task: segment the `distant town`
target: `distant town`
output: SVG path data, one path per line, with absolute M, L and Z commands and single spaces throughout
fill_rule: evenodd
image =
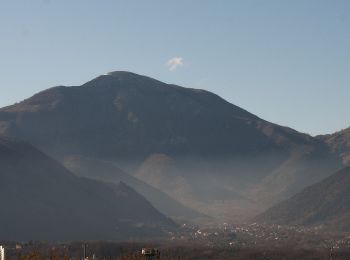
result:
M 332 234 L 324 230 L 322 226 L 310 228 L 306 228 L 298 226 L 264 225 L 253 223 L 235 225 L 226 223 L 215 226 L 200 227 L 196 225 L 186 223 L 181 225 L 180 231 L 175 233 L 170 232 L 167 240 L 137 241 L 131 241 L 122 243 L 105 241 L 93 242 L 49 243 L 48 242 L 32 241 L 25 243 L 3 241 L 0 250 L 1 260 L 38 260 L 42 259 L 59 260 L 75 260 L 116 259 L 120 260 L 135 259 L 208 259 L 220 255 L 220 259 L 232 259 L 241 253 L 241 257 L 233 259 L 254 259 L 253 255 L 262 255 L 266 257 L 261 259 L 279 259 L 274 257 L 284 255 L 293 255 L 302 252 L 306 254 L 328 256 L 321 259 L 350 259 L 350 234 Z M 206 252 L 205 256 L 199 252 Z

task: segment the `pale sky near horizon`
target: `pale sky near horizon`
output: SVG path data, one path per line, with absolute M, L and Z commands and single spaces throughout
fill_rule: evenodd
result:
M 165 82 L 212 91 L 229 101 L 268 121 L 287 126 L 312 135 L 330 133 L 350 126 L 350 0 L 236 0 L 190 0 L 122 0 L 0 0 L 0 107 L 23 100 L 41 90 L 57 85 L 79 85 L 101 74 L 112 71 L 125 70 L 149 76 Z

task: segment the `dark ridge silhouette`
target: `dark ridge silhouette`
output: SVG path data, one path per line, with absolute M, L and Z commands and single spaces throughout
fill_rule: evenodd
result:
M 5 137 L 0 137 L 0 176 L 1 182 L 0 195 L 2 208 L 0 216 L 1 227 L 0 240 L 75 240 L 79 239 L 88 240 L 108 239 L 113 240 L 126 240 L 132 238 L 142 238 L 152 236 L 164 236 L 167 229 L 172 230 L 176 229 L 176 224 L 156 210 L 145 198 L 123 183 L 113 185 L 75 176 L 54 160 L 48 157 L 28 143 Z

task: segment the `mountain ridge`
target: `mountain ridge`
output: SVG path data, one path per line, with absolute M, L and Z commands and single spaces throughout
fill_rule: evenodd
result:
M 317 138 L 325 142 L 330 148 L 334 153 L 339 154 L 343 161 L 345 165 L 350 165 L 350 127 L 336 132 L 332 134 L 324 135 L 320 135 L 315 138 Z
M 327 178 L 306 188 L 289 199 L 274 206 L 255 218 L 256 221 L 272 224 L 294 225 L 317 226 L 321 225 L 331 230 L 344 231 L 350 230 L 350 222 L 348 217 L 350 216 L 350 200 L 349 202 L 350 194 L 348 187 L 350 183 L 350 167 L 345 168 L 336 172 Z
M 169 183 L 167 172 L 158 172 L 157 181 L 151 173 L 157 170 L 158 164 L 146 160 L 156 154 L 162 154 L 169 157 L 176 165 L 173 175 L 180 181 L 171 194 L 177 200 L 205 214 L 211 205 L 226 193 L 229 204 L 234 197 L 246 198 L 246 201 L 257 201 L 257 205 L 270 205 L 291 195 L 308 185 L 325 177 L 331 172 L 342 166 L 336 154 L 332 154 L 330 148 L 321 140 L 285 127 L 270 123 L 228 102 L 214 93 L 177 86 L 128 72 L 114 72 L 113 75 L 101 75 L 80 86 L 58 87 L 41 92 L 22 102 L 9 107 L 0 109 L 0 132 L 26 140 L 61 162 L 71 155 L 75 155 L 112 162 L 124 171 L 137 177 L 166 193 L 170 191 L 160 183 Z M 148 169 L 141 175 L 137 175 L 141 165 Z M 204 188 L 214 184 L 215 188 L 208 194 Z M 221 209 L 208 210 L 212 212 L 220 211 L 228 207 L 222 206 Z
M 65 157 L 63 164 L 65 167 L 78 176 L 116 184 L 120 182 L 126 183 L 143 196 L 154 205 L 154 207 L 164 214 L 174 219 L 182 219 L 193 220 L 197 218 L 204 217 L 203 215 L 183 205 L 161 191 L 124 172 L 111 162 L 77 156 Z M 99 172 L 98 176 L 95 172 Z

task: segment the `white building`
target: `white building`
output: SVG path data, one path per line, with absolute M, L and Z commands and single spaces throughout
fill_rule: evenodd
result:
M 2 246 L 0 246 L 0 260 L 5 260 L 5 248 Z

